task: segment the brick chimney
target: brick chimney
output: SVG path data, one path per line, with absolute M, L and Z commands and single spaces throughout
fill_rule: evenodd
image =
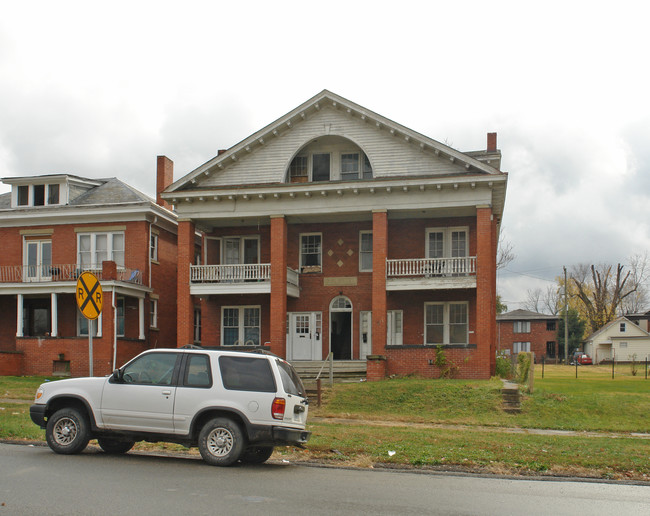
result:
M 172 209 L 171 204 L 161 198 L 161 194 L 167 187 L 173 183 L 173 161 L 165 156 L 157 156 L 157 174 L 156 191 L 157 195 L 156 200 L 157 204 L 170 210 Z
M 498 133 L 495 132 L 491 133 L 487 133 L 487 151 L 490 152 L 496 152 L 497 148 L 497 134 Z

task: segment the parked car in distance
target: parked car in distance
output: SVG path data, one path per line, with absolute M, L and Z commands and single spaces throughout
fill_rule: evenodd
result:
M 46 442 L 55 453 L 72 454 L 84 451 L 90 439 L 97 439 L 100 447 L 107 453 L 127 453 L 138 441 L 178 443 L 190 447 L 198 447 L 202 457 L 209 465 L 228 466 L 236 462 L 261 463 L 268 459 L 277 445 L 301 445 L 308 441 L 311 433 L 305 430 L 308 410 L 308 400 L 301 380 L 289 363 L 272 354 L 179 348 L 147 350 L 107 377 L 76 378 L 44 383 L 38 389 L 29 413 L 33 422 L 46 430 Z
M 588 355 L 581 352 L 580 353 L 576 353 L 573 358 L 572 365 L 575 365 L 576 363 L 580 365 L 592 365 L 592 359 Z

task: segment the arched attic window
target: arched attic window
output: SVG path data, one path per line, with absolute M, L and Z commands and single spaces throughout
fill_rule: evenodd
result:
M 357 145 L 351 141 L 341 137 L 331 136 L 326 136 L 314 140 L 301 149 L 292 160 L 286 175 L 286 181 L 290 183 L 298 183 L 332 181 L 353 181 L 365 179 L 372 179 L 373 175 L 372 168 L 370 161 L 364 151 Z

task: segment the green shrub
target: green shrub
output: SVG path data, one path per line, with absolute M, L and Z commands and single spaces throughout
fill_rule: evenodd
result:
M 512 377 L 510 359 L 505 355 L 498 355 L 496 359 L 496 376 L 501 378 L 508 379 Z
M 517 378 L 520 384 L 527 383 L 531 365 L 531 354 L 526 352 L 519 352 L 517 358 L 518 368 L 517 374 Z

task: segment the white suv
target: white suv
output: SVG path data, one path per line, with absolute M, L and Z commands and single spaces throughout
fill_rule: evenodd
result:
M 79 453 L 84 450 L 90 439 L 95 438 L 106 453 L 127 453 L 139 441 L 179 443 L 189 447 L 198 446 L 203 459 L 211 465 L 227 466 L 237 462 L 261 463 L 268 459 L 276 445 L 303 445 L 312 434 L 305 430 L 308 403 L 302 382 L 290 364 L 274 355 L 268 354 L 179 348 L 150 350 L 141 354 L 108 377 L 97 377 L 69 379 L 41 384 L 36 393 L 35 402 L 30 408 L 31 420 L 45 430 L 47 443 L 54 452 L 65 454 Z

